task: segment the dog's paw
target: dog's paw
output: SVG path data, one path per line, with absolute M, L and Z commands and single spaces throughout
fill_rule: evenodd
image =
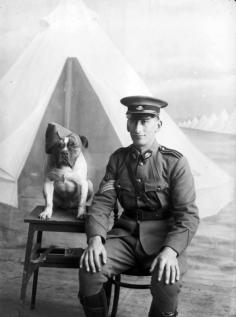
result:
M 79 219 L 84 219 L 86 215 L 86 206 L 81 206 L 78 208 L 78 212 L 76 218 Z
M 46 207 L 43 212 L 39 214 L 39 218 L 43 220 L 50 219 L 52 215 L 52 208 L 50 208 Z

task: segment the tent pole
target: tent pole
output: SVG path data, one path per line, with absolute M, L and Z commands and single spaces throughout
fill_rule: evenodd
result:
M 72 58 L 68 58 L 67 61 L 66 73 L 65 90 L 65 106 L 64 119 L 65 127 L 69 129 L 70 127 L 70 121 L 71 109 L 72 91 L 72 64 L 73 60 Z

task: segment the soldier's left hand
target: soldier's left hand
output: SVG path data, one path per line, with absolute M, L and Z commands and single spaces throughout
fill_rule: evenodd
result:
M 168 284 L 170 283 L 173 284 L 180 279 L 180 272 L 178 263 L 177 254 L 173 249 L 169 247 L 165 247 L 156 257 L 153 261 L 149 272 L 153 272 L 154 269 L 157 265 L 158 275 L 158 281 L 161 281 L 162 277 L 165 279 L 165 283 Z

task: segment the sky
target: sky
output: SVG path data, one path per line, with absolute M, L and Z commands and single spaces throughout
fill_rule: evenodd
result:
M 85 4 L 96 13 L 99 22 L 112 40 L 147 85 L 155 97 L 165 99 L 169 104 L 167 111 L 175 120 L 189 119 L 204 114 L 219 113 L 224 107 L 230 114 L 236 106 L 236 3 L 232 0 L 115 0 L 84 0 Z M 60 0 L 0 0 L 0 78 L 4 75 L 40 30 L 42 26 L 39 21 L 56 7 Z

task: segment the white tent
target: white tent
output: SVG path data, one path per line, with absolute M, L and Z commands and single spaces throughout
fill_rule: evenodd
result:
M 192 120 L 189 119 L 184 122 L 184 126 L 182 127 L 186 128 L 190 128 L 192 123 Z
M 186 120 L 184 121 L 179 122 L 178 126 L 182 128 L 186 128 L 188 125 L 188 121 Z
M 224 133 L 225 127 L 227 122 L 229 118 L 229 116 L 226 110 L 224 109 L 218 114 L 217 119 L 214 123 L 211 128 L 211 132 L 212 131 L 220 133 Z
M 209 117 L 205 124 L 202 128 L 202 130 L 211 131 L 212 131 L 212 129 L 214 126 L 217 120 L 217 117 L 215 113 L 212 113 Z
M 225 133 L 236 134 L 236 128 L 235 130 L 236 123 L 235 119 L 236 115 L 235 114 L 229 115 L 227 111 L 224 109 L 217 115 L 214 113 L 208 116 L 205 115 L 201 116 L 198 122 L 194 128 L 200 130 L 211 131 L 209 132 Z M 194 118 L 192 121 L 193 122 Z
M 25 51 L 0 82 L 0 130 L 0 141 L 2 153 L 0 160 L 0 202 L 17 206 L 17 181 L 33 148 L 37 148 L 34 139 L 40 136 L 43 145 L 43 137 L 47 120 L 58 121 L 67 127 L 88 137 L 90 144 L 89 151 L 93 165 L 96 185 L 102 174 L 110 153 L 118 147 L 130 144 L 130 139 L 126 129 L 125 109 L 120 105 L 119 101 L 122 97 L 130 95 L 150 95 L 150 92 L 103 31 L 93 15 L 80 0 L 62 0 L 55 11 L 43 21 L 45 26 L 43 30 L 38 34 Z M 197 191 L 197 200 L 200 210 L 201 216 L 208 216 L 217 212 L 232 199 L 232 179 L 217 166 L 194 147 L 167 114 L 162 112 L 163 127 L 157 136 L 159 143 L 181 151 L 188 159 L 194 175 Z M 42 161 L 36 154 L 34 161 Z M 33 169 L 29 174 L 38 176 Z M 166 96 L 156 96 L 164 99 Z M 58 116 L 64 111 L 64 116 Z M 36 153 L 42 153 L 42 149 Z
M 201 130 L 206 124 L 208 120 L 208 117 L 206 115 L 202 115 L 199 120 L 198 124 L 196 128 L 197 129 Z
M 231 115 L 230 114 L 229 118 L 226 123 L 224 129 L 224 133 L 233 134 L 235 135 L 236 133 L 236 108 Z
M 190 128 L 193 129 L 195 129 L 198 124 L 199 120 L 197 117 L 194 117 L 191 123 L 191 124 Z

